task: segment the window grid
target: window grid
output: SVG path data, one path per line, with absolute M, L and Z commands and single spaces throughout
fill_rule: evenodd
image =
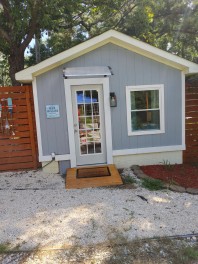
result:
M 151 85 L 131 86 L 127 86 L 126 89 L 127 112 L 127 114 L 128 135 L 135 135 L 152 134 L 163 133 L 165 132 L 164 125 L 164 88 L 162 84 L 158 85 Z M 132 92 L 137 92 L 157 91 L 159 92 L 158 96 L 158 100 L 157 104 L 159 105 L 159 109 L 158 107 L 152 108 L 146 108 L 146 107 L 141 109 L 132 109 L 132 102 L 131 95 L 132 97 Z M 136 113 L 140 113 L 140 114 L 144 112 L 146 116 L 149 113 L 151 113 L 151 119 L 157 119 L 157 116 L 159 116 L 159 123 L 158 127 L 155 128 L 154 123 L 152 128 L 148 126 L 148 128 L 133 130 L 133 124 L 132 115 Z M 154 112 L 158 112 L 157 111 L 159 112 L 155 114 L 155 118 L 154 116 Z M 147 102 L 147 106 L 148 106 L 148 100 Z

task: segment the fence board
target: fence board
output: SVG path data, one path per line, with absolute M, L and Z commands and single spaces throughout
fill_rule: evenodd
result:
M 1 87 L 0 92 L 0 99 L 12 98 L 13 105 L 15 105 L 14 109 L 13 107 L 12 119 L 8 111 L 2 110 L 3 115 L 1 120 L 4 128 L 3 130 L 1 125 L 0 128 L 0 171 L 8 170 L 29 169 L 37 169 L 39 165 L 38 158 L 35 118 L 34 117 L 34 109 L 32 91 L 32 86 L 27 86 L 9 87 Z M 5 131 L 6 117 L 10 126 L 10 130 L 6 135 Z M 7 101 L 2 101 L 2 106 L 7 106 Z M 11 135 L 14 130 L 15 135 Z M 9 109 L 4 107 L 3 109 Z
M 198 99 L 198 93 L 187 93 L 186 96 L 186 100 L 189 100 Z
M 29 144 L 21 144 L 19 145 L 13 145 L 1 146 L 1 151 L 5 151 L 12 152 L 14 148 L 15 151 L 26 150 L 31 150 L 31 145 Z
M 0 161 L 4 164 L 8 164 L 23 163 L 32 162 L 32 155 L 28 156 L 20 157 L 13 157 L 1 158 L 2 160 Z
M 186 84 L 186 117 L 186 145 L 186 149 L 183 153 L 183 161 L 186 163 L 197 163 L 198 161 L 198 83 L 190 86 Z
M 193 99 L 189 100 L 186 100 L 186 107 L 191 106 L 198 106 L 198 99 Z
M 33 169 L 34 167 L 34 166 L 33 162 L 26 162 L 28 163 L 24 163 L 8 164 L 1 164 L 1 171 L 7 171 L 9 167 L 9 170 L 18 170 L 29 169 Z
M 31 150 L 22 150 L 24 151 L 5 152 L 1 151 L 0 154 L 0 158 L 15 157 L 20 157 L 29 156 L 33 153 L 32 152 Z
M 24 92 L 26 91 L 26 87 L 28 86 L 19 86 L 11 87 L 13 86 L 9 86 L 7 87 L 1 87 L 0 90 L 0 95 L 1 93 L 5 94 L 3 93 L 9 93 L 7 92 L 11 93 L 9 92 L 15 93 Z
M 30 143 L 30 137 L 28 138 L 18 138 L 20 139 L 16 138 L 16 140 L 13 136 L 13 139 L 0 139 L 0 144 L 1 148 L 3 146 L 10 145 L 14 145 L 18 144 L 19 146 L 19 144 Z

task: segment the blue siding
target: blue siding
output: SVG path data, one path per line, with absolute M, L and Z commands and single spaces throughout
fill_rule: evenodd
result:
M 69 154 L 68 126 L 67 122 L 66 111 L 65 96 L 64 85 L 63 81 L 62 72 L 60 74 L 59 68 L 54 70 L 46 73 L 37 77 L 37 86 L 39 109 L 40 120 L 42 141 L 43 155 L 49 155 L 53 152 L 60 155 Z M 48 119 L 46 117 L 46 112 L 45 107 L 50 104 L 55 104 L 59 105 L 60 114 L 60 118 Z
M 65 176 L 66 172 L 67 169 L 71 167 L 70 162 L 71 161 L 60 161 L 59 164 L 59 173 Z
M 41 123 L 41 129 L 43 144 L 43 154 L 48 156 L 52 152 L 59 154 L 68 154 L 69 150 L 66 111 L 64 89 L 64 81 L 62 75 L 63 67 L 96 66 L 111 66 L 113 71 L 114 75 L 110 77 L 110 90 L 116 93 L 118 102 L 117 108 L 111 108 L 113 146 L 113 150 L 130 149 L 178 145 L 182 145 L 182 115 L 181 106 L 182 102 L 181 79 L 181 72 L 173 68 L 145 57 L 112 44 L 108 44 L 80 57 L 68 63 L 37 77 L 37 82 L 39 102 L 39 107 Z M 126 91 L 125 87 L 128 85 L 151 85 L 154 84 L 164 84 L 165 104 L 165 134 L 133 136 L 128 136 L 127 130 L 126 107 Z M 61 117 L 59 119 L 47 120 L 45 113 L 45 104 L 60 104 Z

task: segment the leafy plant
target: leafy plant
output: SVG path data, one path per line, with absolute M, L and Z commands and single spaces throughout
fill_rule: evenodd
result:
M 124 184 L 132 184 L 136 183 L 136 180 L 130 176 L 124 176 L 122 177 L 123 183 Z
M 174 165 L 171 164 L 170 161 L 166 160 L 162 160 L 164 161 L 159 163 L 162 164 L 164 168 L 166 171 L 170 171 L 173 170 L 174 166 Z
M 142 179 L 142 185 L 143 187 L 152 191 L 156 190 L 160 190 L 164 189 L 164 186 L 162 181 L 157 179 L 156 179 L 144 178 L 146 179 Z

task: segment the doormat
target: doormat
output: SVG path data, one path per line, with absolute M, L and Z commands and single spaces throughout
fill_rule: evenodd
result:
M 101 167 L 85 168 L 81 168 L 76 170 L 76 178 L 85 178 L 102 177 L 111 176 L 111 174 L 108 167 L 106 165 L 105 167 Z
M 123 184 L 122 180 L 116 167 L 113 163 L 108 165 L 96 166 L 96 167 L 68 168 L 66 174 L 66 178 L 65 185 L 66 189 L 72 189 L 91 188 L 95 187 L 114 186 Z

